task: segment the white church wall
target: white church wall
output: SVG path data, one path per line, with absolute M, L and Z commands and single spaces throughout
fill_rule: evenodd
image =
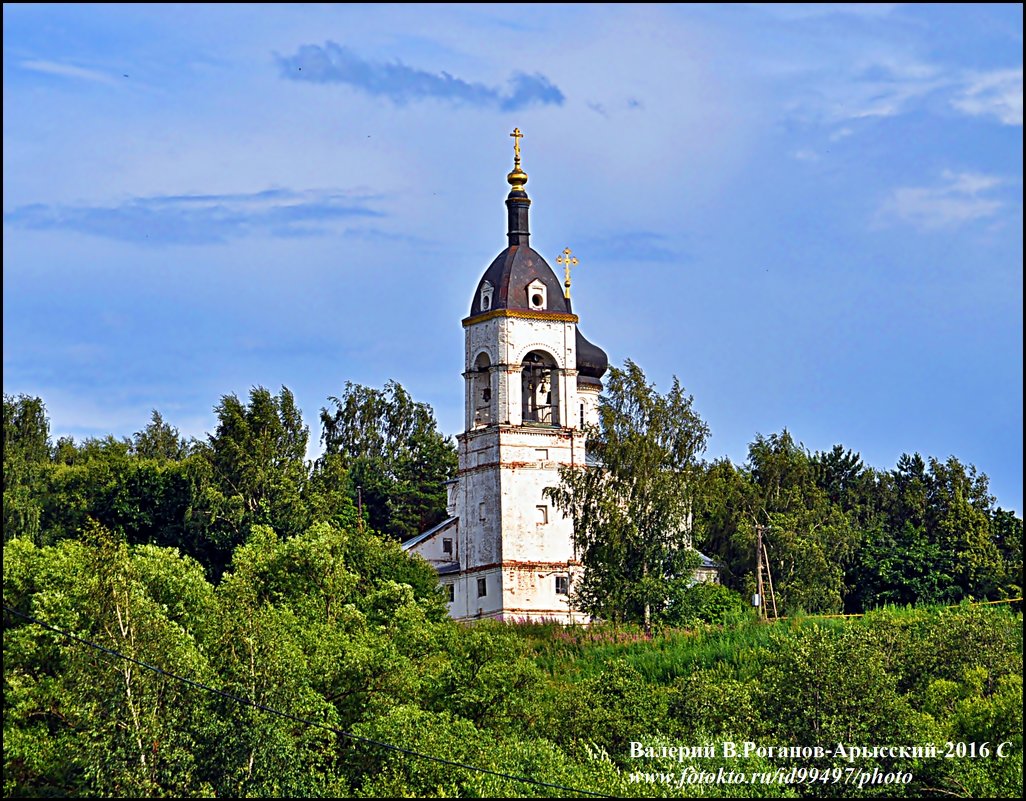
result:
M 579 409 L 583 407 L 583 426 L 598 426 L 599 422 L 598 404 L 600 391 L 599 387 L 591 385 L 578 386 Z M 578 411 L 578 417 L 582 416 Z
M 471 621 L 486 618 L 501 618 L 503 597 L 502 590 L 502 570 L 498 566 L 483 570 L 478 570 L 463 574 L 454 583 L 454 600 L 450 605 L 450 614 L 458 620 Z M 481 595 L 482 587 L 485 594 Z
M 459 544 L 458 521 L 454 522 L 426 540 L 413 547 L 410 551 L 419 555 L 426 560 L 439 567 L 445 564 L 453 564 L 458 562 L 460 550 Z

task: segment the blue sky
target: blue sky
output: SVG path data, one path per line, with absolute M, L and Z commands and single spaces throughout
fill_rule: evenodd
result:
M 812 451 L 843 443 L 877 468 L 892 468 L 901 452 L 959 458 L 988 474 L 999 505 L 1022 512 L 1022 5 L 208 5 L 3 5 L 4 392 L 42 396 L 56 436 L 132 435 L 156 408 L 187 436 L 213 431 L 218 398 L 259 385 L 292 389 L 317 440 L 319 409 L 349 381 L 378 387 L 393 378 L 433 407 L 446 434 L 462 429 L 462 320 L 480 275 L 505 244 L 505 175 L 512 165 L 511 129 L 519 126 L 532 206 L 532 245 L 551 262 L 567 246 L 580 258 L 572 292 L 583 332 L 618 364 L 633 358 L 661 391 L 678 375 L 712 432 L 706 456 L 743 461 L 751 439 L 787 428 Z

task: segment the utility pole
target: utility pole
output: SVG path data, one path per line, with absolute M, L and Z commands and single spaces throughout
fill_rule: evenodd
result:
M 776 603 L 769 557 L 764 541 L 762 544 L 762 549 L 765 562 L 766 580 L 767 578 L 771 602 L 775 621 L 779 617 Z
M 757 593 L 755 600 L 759 617 L 766 618 L 764 599 L 763 576 L 763 565 L 762 563 L 764 550 L 763 545 L 763 526 L 760 524 L 756 524 L 757 543 L 756 548 Z

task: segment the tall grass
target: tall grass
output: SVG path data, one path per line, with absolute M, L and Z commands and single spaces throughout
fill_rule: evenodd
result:
M 704 626 L 686 629 L 658 629 L 649 637 L 637 626 L 602 623 L 586 626 L 566 626 L 554 623 L 520 623 L 513 627 L 527 642 L 538 665 L 555 679 L 573 682 L 599 675 L 612 660 L 626 660 L 650 682 L 665 683 L 699 669 L 726 669 L 737 679 L 756 678 L 783 638 L 802 628 L 815 627 L 839 633 L 849 627 L 894 628 L 920 628 L 940 624 L 944 616 L 958 612 L 941 607 L 888 607 L 860 617 L 844 618 L 801 616 L 770 622 L 751 619 L 729 626 Z M 990 607 L 979 613 L 1019 617 L 1021 632 L 1021 614 L 1002 607 Z

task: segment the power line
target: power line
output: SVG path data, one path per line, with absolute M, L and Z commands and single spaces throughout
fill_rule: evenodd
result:
M 311 721 L 218 689 L 197 681 L 170 672 L 50 625 L 4 604 L 3 609 L 7 612 L 22 618 L 42 628 L 111 656 L 124 660 L 156 673 L 235 702 L 302 724 L 325 730 L 350 740 L 369 744 L 409 756 L 420 758 L 444 765 L 542 787 L 566 791 L 572 794 L 607 798 L 611 796 L 492 770 L 449 760 L 347 732 L 327 724 Z

